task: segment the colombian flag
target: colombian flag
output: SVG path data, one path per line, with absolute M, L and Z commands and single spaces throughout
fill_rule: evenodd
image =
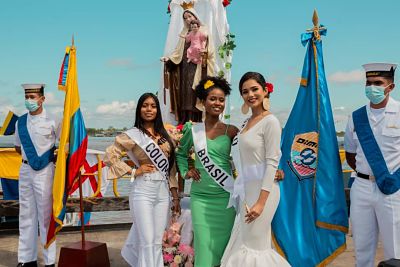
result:
M 0 135 L 13 135 L 15 131 L 15 125 L 19 117 L 13 113 L 14 112 L 9 111 L 4 122 L 2 127 L 0 129 Z
M 73 186 L 77 181 L 78 174 L 85 161 L 88 139 L 83 118 L 80 109 L 80 103 L 77 79 L 76 58 L 76 50 L 73 45 L 67 48 L 63 63 L 61 67 L 58 85 L 59 89 L 66 92 L 64 107 L 63 122 L 54 179 L 53 186 L 53 212 L 47 235 L 47 248 L 55 239 L 56 233 L 62 228 L 62 224 L 65 214 L 65 210 L 67 198 Z

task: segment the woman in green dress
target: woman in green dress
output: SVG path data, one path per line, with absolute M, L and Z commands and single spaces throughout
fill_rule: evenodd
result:
M 186 179 L 194 179 L 191 188 L 191 210 L 194 233 L 195 267 L 208 267 L 219 266 L 224 251 L 230 237 L 236 213 L 233 207 L 227 208 L 229 201 L 230 193 L 233 188 L 233 179 L 231 173 L 230 157 L 231 143 L 239 130 L 234 126 L 225 124 L 219 119 L 224 110 L 226 97 L 232 89 L 224 78 L 208 77 L 200 81 L 195 90 L 196 95 L 200 100 L 204 108 L 205 114 L 204 123 L 186 123 L 183 132 L 183 136 L 176 156 L 180 174 Z M 193 147 L 196 155 L 194 167 L 189 169 L 188 156 Z

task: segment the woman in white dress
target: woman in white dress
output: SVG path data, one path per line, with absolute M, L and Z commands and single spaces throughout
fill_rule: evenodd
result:
M 178 183 L 175 175 L 176 171 L 174 164 L 174 144 L 163 125 L 158 98 L 153 93 L 145 93 L 139 98 L 136 110 L 136 115 L 134 127 L 117 136 L 113 145 L 109 146 L 106 150 L 104 161 L 109 168 L 108 178 L 118 178 L 126 174 L 132 176 L 131 190 L 129 194 L 129 202 L 131 214 L 133 218 L 133 224 L 121 252 L 122 256 L 130 266 L 139 267 L 163 267 L 162 244 L 162 237 L 168 221 L 171 195 L 172 195 L 172 209 L 174 213 L 180 214 L 180 202 L 177 189 Z M 138 169 L 133 169 L 123 161 L 123 156 L 127 154 L 134 163 Z
M 281 128 L 279 121 L 269 110 L 269 96 L 272 91 L 272 85 L 266 83 L 264 78 L 261 74 L 254 72 L 245 73 L 239 83 L 240 93 L 244 101 L 242 112 L 247 113 L 250 107 L 252 114 L 247 123 L 238 135 L 240 157 L 240 161 L 234 164 L 241 164 L 235 186 L 242 187 L 242 192 L 239 204 L 239 213 L 229 242 L 224 254 L 221 266 L 231 267 L 236 266 L 256 267 L 273 266 L 290 266 L 287 261 L 271 248 L 271 223 L 280 199 L 280 191 L 278 183 L 274 180 L 281 154 L 280 148 Z

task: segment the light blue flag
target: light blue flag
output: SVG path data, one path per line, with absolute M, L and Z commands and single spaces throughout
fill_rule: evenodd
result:
M 307 47 L 298 95 L 283 132 L 282 141 L 282 156 L 280 164 L 285 174 L 285 179 L 280 183 L 281 197 L 279 205 L 273 221 L 274 242 L 279 252 L 284 255 L 292 266 L 304 267 L 313 266 L 324 266 L 332 260 L 347 247 L 345 235 L 348 229 L 348 220 L 342 172 L 334 123 L 324 68 L 321 35 L 326 35 L 326 29 L 322 26 L 301 35 L 302 44 Z

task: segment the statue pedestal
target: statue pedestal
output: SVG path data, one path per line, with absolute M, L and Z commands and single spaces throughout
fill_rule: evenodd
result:
M 78 242 L 72 243 L 66 246 L 61 248 L 59 260 L 58 265 L 60 267 L 68 267 L 72 266 L 77 267 L 110 267 L 110 264 L 108 254 L 107 247 L 105 243 L 94 242 L 90 241 Z

